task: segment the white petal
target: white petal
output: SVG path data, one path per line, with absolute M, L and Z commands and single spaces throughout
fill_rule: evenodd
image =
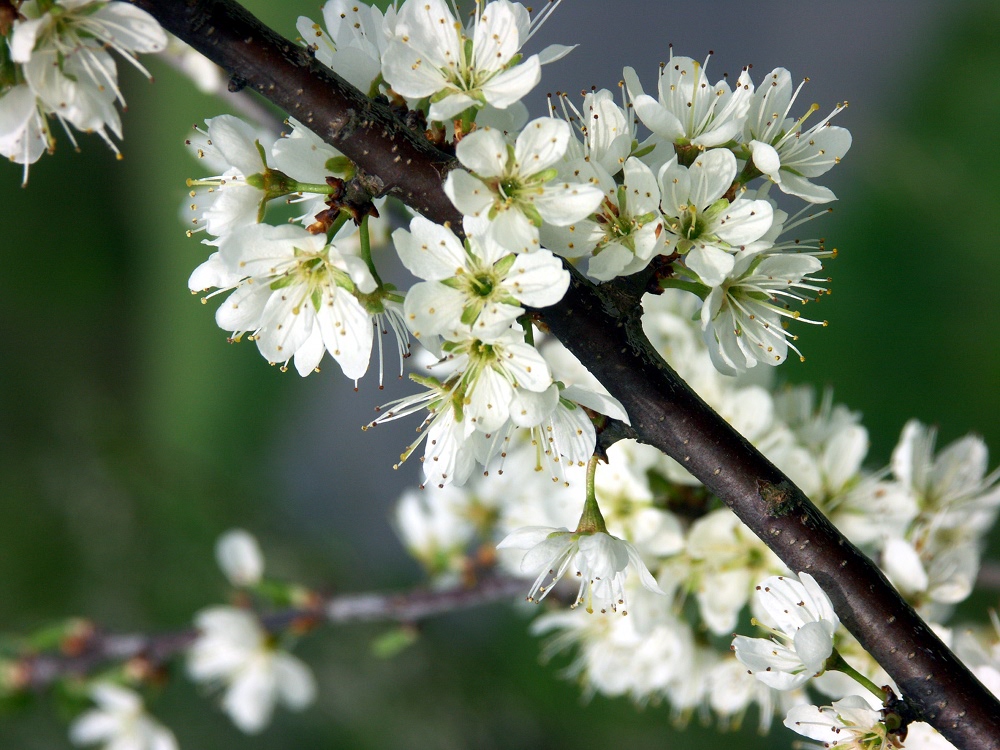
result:
M 740 198 L 732 203 L 726 211 L 718 216 L 712 224 L 711 229 L 725 242 L 735 247 L 744 246 L 756 241 L 770 229 L 773 219 L 773 210 L 769 201 L 761 200 L 748 201 Z
M 256 734 L 263 730 L 270 722 L 276 696 L 275 675 L 270 662 L 270 658 L 259 656 L 244 667 L 230 685 L 223 699 L 222 707 L 240 730 L 248 734 Z
M 602 393 L 577 385 L 570 385 L 562 391 L 563 397 L 586 407 L 594 411 L 630 424 L 630 420 L 627 413 L 621 403 L 615 398 L 606 393 Z
M 708 286 L 718 286 L 724 281 L 733 269 L 734 265 L 734 260 L 732 255 L 712 245 L 698 245 L 685 256 L 685 263 L 687 267 L 696 273 L 704 284 Z
M 492 222 L 489 222 L 486 233 L 489 240 L 498 243 L 510 252 L 521 253 L 529 253 L 540 248 L 538 228 L 516 207 L 509 207 L 500 211 Z
M 438 281 L 455 276 L 467 266 L 467 260 L 462 243 L 451 230 L 428 220 L 421 216 L 417 216 L 410 222 L 410 230 L 398 229 L 392 233 L 392 239 L 403 265 L 415 276 L 430 281 Z
M 499 109 L 505 109 L 519 101 L 539 83 L 541 78 L 540 62 L 537 55 L 533 55 L 515 66 L 499 74 L 483 85 L 481 89 L 488 103 Z
M 504 174 L 508 155 L 506 140 L 501 132 L 492 128 L 483 128 L 470 133 L 461 140 L 456 148 L 456 155 L 460 162 L 469 170 L 483 177 L 499 177 Z M 473 213 L 469 211 L 462 211 L 468 214 Z
M 259 582 L 263 573 L 264 559 L 257 541 L 253 535 L 242 529 L 234 529 L 225 533 L 218 539 L 215 549 L 216 559 L 220 567 L 231 583 L 237 586 L 249 586 Z
M 515 390 L 510 406 L 509 416 L 512 423 L 519 427 L 529 428 L 538 425 L 555 410 L 559 403 L 559 392 L 558 385 L 554 384 L 543 392 L 535 392 L 519 388 Z
M 658 181 L 661 192 L 661 204 L 665 215 L 669 217 L 680 217 L 690 202 L 691 180 L 687 168 L 679 165 L 675 156 L 662 166 L 658 175 Z
M 750 149 L 754 166 L 765 175 L 772 178 L 776 182 L 781 182 L 779 173 L 781 165 L 781 161 L 777 151 L 770 145 L 757 140 L 752 140 L 748 145 Z
M 364 375 L 368 368 L 373 340 L 373 326 L 371 317 L 354 296 L 341 289 L 337 289 L 335 293 L 328 292 L 324 295 L 320 311 L 317 316 L 323 339 L 327 349 L 341 367 L 346 377 L 356 380 Z
M 459 211 L 466 216 L 485 218 L 488 210 L 494 203 L 494 194 L 485 183 L 462 169 L 456 169 L 449 173 L 446 179 L 444 189 L 449 198 Z M 467 138 L 461 142 L 466 143 Z
M 435 282 L 422 282 L 414 285 L 407 293 L 404 303 L 404 315 L 407 326 L 418 340 L 428 336 L 447 334 L 453 331 L 467 329 L 461 321 L 467 299 L 462 292 Z
M 691 181 L 691 189 L 690 202 L 699 209 L 704 209 L 723 196 L 732 184 L 737 172 L 737 164 L 735 156 L 727 149 L 711 149 L 698 156 L 688 171 Z
M 828 188 L 814 184 L 804 177 L 788 172 L 783 172 L 781 181 L 778 185 L 782 192 L 798 197 L 808 202 L 817 204 L 830 202 L 836 199 L 835 193 Z
M 551 117 L 542 117 L 528 123 L 517 139 L 515 145 L 515 160 L 521 175 L 532 175 L 554 165 L 565 153 L 571 136 L 570 127 L 564 120 Z
M 165 49 L 167 42 L 166 34 L 160 25 L 149 13 L 126 3 L 112 2 L 100 7 L 90 18 L 97 21 L 111 33 L 111 40 L 115 46 L 137 53 L 155 53 Z
M 316 684 L 312 672 L 302 661 L 290 655 L 283 653 L 277 653 L 273 656 L 274 661 L 273 665 L 278 695 L 284 705 L 293 710 L 302 710 L 314 702 L 316 694 Z
M 599 281 L 608 281 L 622 274 L 626 266 L 633 260 L 634 256 L 632 252 L 619 243 L 610 243 L 602 248 L 598 254 L 590 258 L 587 269 L 587 275 Z
M 584 219 L 592 214 L 600 204 L 604 197 L 603 191 L 595 186 L 577 183 L 553 183 L 545 186 L 541 195 L 533 197 L 532 203 L 545 221 L 557 226 L 565 226 Z
M 547 363 L 541 355 L 534 347 L 524 343 L 509 343 L 504 347 L 503 360 L 504 368 L 515 377 L 517 386 L 533 391 L 538 392 L 546 390 L 553 383 Z
M 500 428 L 509 416 L 509 407 L 514 391 L 509 381 L 492 367 L 488 367 L 481 372 L 467 395 L 468 402 L 465 408 L 465 416 L 482 432 L 490 433 Z
M 630 157 L 624 164 L 624 183 L 628 191 L 628 212 L 632 217 L 656 211 L 660 202 L 660 194 L 657 180 L 648 166 L 635 157 Z
M 636 114 L 646 127 L 655 134 L 670 142 L 674 141 L 684 136 L 684 127 L 678 118 L 656 100 L 650 96 L 644 94 L 635 98 L 633 102 Z
M 437 69 L 425 59 L 423 52 L 395 38 L 389 45 L 382 58 L 382 73 L 393 90 L 404 97 L 421 98 L 430 96 L 447 86 L 447 81 Z
M 122 728 L 122 722 L 120 718 L 111 714 L 97 710 L 91 710 L 84 713 L 73 721 L 69 729 L 70 740 L 76 745 L 89 745 L 112 739 L 120 735 Z
M 562 264 L 549 250 L 538 250 L 533 253 L 519 254 L 503 282 L 503 286 L 511 291 L 512 295 L 523 304 L 533 307 L 543 307 L 555 304 L 563 297 L 569 285 L 570 279 L 569 272 L 564 269 Z

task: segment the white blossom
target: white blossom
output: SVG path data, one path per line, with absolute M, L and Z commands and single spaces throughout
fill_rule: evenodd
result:
M 116 100 L 124 106 L 125 102 L 118 85 L 117 67 L 108 50 L 115 50 L 149 78 L 148 71 L 135 59 L 135 54 L 159 52 L 167 46 L 166 34 L 150 14 L 126 2 L 96 2 L 89 0 L 56 0 L 50 8 L 31 0 L 18 8 L 23 20 L 16 20 L 9 40 L 10 60 L 19 64 L 23 79 L 36 99 L 29 108 L 24 89 L 11 99 L 4 95 L 4 107 L 15 105 L 14 123 L 0 121 L 0 152 L 25 166 L 41 157 L 42 145 L 50 146 L 52 140 L 43 119 L 49 114 L 83 132 L 97 132 L 116 153 L 117 147 L 109 135 L 122 138 L 121 122 L 114 105 Z M 67 133 L 75 145 L 74 135 L 67 129 Z
M 687 554 L 691 562 L 691 586 L 695 592 L 700 616 L 709 630 L 719 636 L 730 634 L 736 626 L 739 615 L 748 601 L 753 590 L 753 584 L 761 575 L 783 569 L 779 561 L 728 508 L 721 508 L 707 513 L 692 524 L 687 537 Z
M 771 228 L 773 215 L 772 205 L 767 200 L 738 198 L 731 203 L 723 197 L 730 188 L 737 173 L 736 157 L 729 150 L 712 149 L 696 157 L 690 168 L 679 165 L 676 155 L 661 168 L 658 177 L 661 195 L 661 203 L 667 231 L 663 253 L 676 252 L 683 254 L 685 267 L 694 272 L 702 283 L 710 287 L 719 286 L 734 271 L 735 255 L 742 247 L 759 239 Z
M 755 167 L 786 193 L 813 203 L 824 203 L 837 199 L 829 188 L 814 184 L 810 179 L 823 175 L 839 162 L 849 149 L 852 142 L 850 132 L 843 128 L 830 125 L 830 120 L 845 108 L 846 104 L 839 105 L 827 116 L 807 130 L 802 130 L 805 122 L 819 107 L 814 103 L 798 121 L 787 116 L 804 82 L 793 91 L 790 73 L 785 68 L 776 68 L 766 77 L 764 82 L 754 93 L 746 122 L 746 134 L 747 148 Z
M 260 582 L 264 567 L 264 559 L 256 538 L 244 529 L 232 529 L 220 536 L 216 543 L 215 552 L 217 563 L 232 585 L 239 587 L 252 586 Z
M 823 280 L 810 276 L 822 268 L 821 261 L 810 255 L 779 254 L 767 256 L 746 256 L 737 259 L 729 276 L 711 290 L 702 308 L 701 320 L 709 351 L 717 368 L 723 373 L 732 375 L 761 363 L 774 366 L 784 361 L 789 348 L 799 353 L 793 342 L 796 337 L 784 328 L 785 320 L 799 320 L 810 323 L 818 322 L 800 317 L 799 310 L 789 310 L 789 302 L 803 302 L 824 291 L 818 284 Z
M 384 14 L 377 5 L 351 0 L 330 0 L 322 6 L 323 21 L 326 29 L 304 16 L 299 17 L 296 26 L 305 43 L 314 51 L 317 59 L 365 94 L 378 93 L 371 91 L 381 72 L 382 58 L 394 33 L 396 12 L 395 5 L 389 5 Z
M 593 422 L 583 407 L 620 419 L 625 413 L 598 394 L 578 386 L 563 387 L 560 383 L 553 383 L 546 391 L 536 392 L 524 389 L 516 389 L 510 404 L 508 422 L 490 433 L 478 432 L 475 444 L 477 459 L 482 466 L 489 466 L 497 456 L 501 457 L 501 471 L 518 432 L 526 432 L 534 459 L 534 471 L 540 471 L 547 467 L 552 480 L 567 483 L 563 466 L 583 466 L 593 454 L 596 443 L 596 433 Z
M 905 426 L 892 456 L 892 470 L 894 475 L 917 496 L 921 511 L 934 514 L 934 525 L 953 528 L 971 524 L 975 528 L 989 527 L 995 518 L 1000 499 L 1000 469 L 988 474 L 988 449 L 980 437 L 971 435 L 951 443 L 935 457 L 936 430 L 911 419 Z
M 242 227 L 254 224 L 262 220 L 267 196 L 261 188 L 248 183 L 246 178 L 262 174 L 268 167 L 264 157 L 271 145 L 272 138 L 258 134 L 249 124 L 232 115 L 223 115 L 206 120 L 206 130 L 197 129 L 197 134 L 184 142 L 193 155 L 213 170 L 218 170 L 215 175 L 188 180 L 191 202 L 186 208 L 195 231 L 202 229 L 214 237 L 223 237 Z
M 480 338 L 487 339 L 500 335 L 525 311 L 521 305 L 543 308 L 559 301 L 569 286 L 569 274 L 549 251 L 541 250 L 528 254 L 516 255 L 498 245 L 488 236 L 481 239 L 471 234 L 463 244 L 450 230 L 417 216 L 411 222 L 409 231 L 400 228 L 393 233 L 393 240 L 403 264 L 415 275 L 428 281 L 414 285 L 407 293 L 404 308 L 406 320 L 415 337 L 442 335 L 454 339 L 460 330 L 468 330 Z
M 782 576 L 769 578 L 757 587 L 757 598 L 772 626 L 774 638 L 768 639 L 734 636 L 733 647 L 737 658 L 764 684 L 780 690 L 788 690 L 802 685 L 812 677 L 824 670 L 824 665 L 833 652 L 833 636 L 839 624 L 839 619 L 826 595 L 809 574 L 801 573 L 797 581 L 794 577 Z
M 644 587 L 653 592 L 663 593 L 646 567 L 633 544 L 600 531 L 591 533 L 571 532 L 567 528 L 526 527 L 514 531 L 497 545 L 498 549 L 511 549 L 526 550 L 520 566 L 524 573 L 539 573 L 527 597 L 529 601 L 540 601 L 569 570 L 580 582 L 573 607 L 583 604 L 589 614 L 596 609 L 605 614 L 609 609 L 615 613 L 622 606 L 622 614 L 627 614 L 625 581 L 630 569 L 636 574 Z
M 71 724 L 69 730 L 70 740 L 77 745 L 93 745 L 101 743 L 104 750 L 177 750 L 178 745 L 173 733 L 146 713 L 140 696 L 133 691 L 112 683 L 101 681 L 93 684 L 88 691 L 89 696 L 96 706 L 77 717 Z
M 625 160 L 623 184 L 618 185 L 610 173 L 597 163 L 581 163 L 580 174 L 593 174 L 593 181 L 604 193 L 604 198 L 593 215 L 565 226 L 544 225 L 542 229 L 543 244 L 563 256 L 572 258 L 589 256 L 587 274 L 600 282 L 637 272 L 646 266 L 651 258 L 662 251 L 664 222 L 659 212 L 660 194 L 656 178 L 648 167 L 636 157 Z
M 803 736 L 822 742 L 825 747 L 836 747 L 848 750 L 878 750 L 897 747 L 889 737 L 885 724 L 881 723 L 881 713 L 860 696 L 849 696 L 828 706 L 799 705 L 791 709 L 784 720 L 784 725 Z
M 461 140 L 456 149 L 456 156 L 468 172 L 457 168 L 449 173 L 445 183 L 445 192 L 457 208 L 467 217 L 464 228 L 474 234 L 483 231 L 491 240 L 513 252 L 528 252 L 539 249 L 539 228 L 544 221 L 556 226 L 566 226 L 584 218 L 594 211 L 603 199 L 603 191 L 595 185 L 567 182 L 553 182 L 559 173 L 555 167 L 565 154 L 570 138 L 570 127 L 566 122 L 553 118 L 539 118 L 528 123 L 512 145 L 497 130 L 482 127 Z
M 523 59 L 519 50 L 557 3 L 549 5 L 546 11 L 532 19 L 524 5 L 503 0 L 475 4 L 475 14 L 467 28 L 455 16 L 445 0 L 422 0 L 404 3 L 396 18 L 394 34 L 382 57 L 382 73 L 386 81 L 397 94 L 414 99 L 430 98 L 429 120 L 443 122 L 460 115 L 463 111 L 488 104 L 499 109 L 510 107 L 536 86 L 540 79 L 540 66 L 566 54 L 570 48 L 553 45 L 537 55 Z
M 269 724 L 276 702 L 294 710 L 302 710 L 314 701 L 316 690 L 315 681 L 307 666 L 298 659 L 274 646 L 256 618 L 246 611 L 229 607 L 216 607 L 200 611 L 194 620 L 200 634 L 188 652 L 187 671 L 192 680 L 224 689 L 222 707 L 239 729 L 249 734 L 259 733 Z
M 462 372 L 465 416 L 481 431 L 489 432 L 498 428 L 507 420 L 515 388 L 539 393 L 549 389 L 552 383 L 551 375 L 546 362 L 534 347 L 524 341 L 519 331 L 508 331 L 495 338 L 486 340 L 471 337 L 455 342 L 448 341 L 443 348 L 448 352 L 454 367 Z
M 356 295 L 375 292 L 376 283 L 365 263 L 354 255 L 339 252 L 336 239 L 329 245 L 325 235 L 315 235 L 296 225 L 276 226 L 252 223 L 220 238 L 218 252 L 192 274 L 189 284 L 194 292 L 210 286 L 235 289 L 218 310 L 216 320 L 222 329 L 232 331 L 236 341 L 248 330 L 263 356 L 271 362 L 285 364 L 293 359 L 299 375 L 306 376 L 317 368 L 325 353 L 329 352 L 349 378 L 359 379 L 367 370 L 372 346 L 373 319 Z
M 558 94 L 562 118 L 569 122 L 580 139 L 571 138 L 567 151 L 567 159 L 572 162 L 582 160 L 598 165 L 610 175 L 618 175 L 632 152 L 636 133 L 635 121 L 629 106 L 620 107 L 615 102 L 612 92 L 606 89 L 585 92 L 580 110 L 576 108 L 565 93 Z M 555 106 L 549 103 L 552 116 L 560 116 Z
M 670 144 L 710 148 L 724 145 L 738 137 L 742 132 L 753 94 L 753 84 L 746 68 L 741 73 L 733 90 L 724 79 L 712 86 L 704 71 L 705 65 L 687 57 L 673 56 L 672 48 L 669 61 L 661 67 L 658 82 L 658 100 L 645 94 L 637 75 L 631 67 L 624 68 L 624 78 L 638 117 L 652 132 Z

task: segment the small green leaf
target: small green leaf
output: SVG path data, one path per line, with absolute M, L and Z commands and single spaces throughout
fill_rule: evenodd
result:
M 382 659 L 391 659 L 417 641 L 420 633 L 414 627 L 404 625 L 382 634 L 373 640 L 371 646 L 372 654 L 376 657 Z

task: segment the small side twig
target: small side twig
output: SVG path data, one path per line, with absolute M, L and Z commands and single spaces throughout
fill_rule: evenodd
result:
M 397 593 L 359 593 L 335 595 L 324 600 L 318 598 L 308 607 L 283 610 L 264 615 L 260 620 L 268 631 L 279 632 L 298 622 L 339 625 L 357 622 L 392 622 L 409 624 L 451 612 L 515 598 L 526 591 L 526 583 L 520 579 L 502 576 L 485 576 L 474 585 L 435 590 L 419 588 Z M 23 658 L 15 667 L 21 676 L 18 681 L 23 688 L 39 691 L 66 677 L 84 677 L 108 665 L 140 659 L 155 667 L 162 665 L 187 650 L 199 635 L 196 628 L 154 634 L 118 634 L 94 630 L 78 642 L 73 654 L 41 653 Z

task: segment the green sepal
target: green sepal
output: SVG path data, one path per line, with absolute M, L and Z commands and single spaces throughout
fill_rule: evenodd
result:
M 88 627 L 87 622 L 78 618 L 74 618 L 44 627 L 26 636 L 23 641 L 23 646 L 29 651 L 40 651 L 57 650 L 61 648 L 66 639 L 71 637 Z
M 631 155 L 638 158 L 645 156 L 652 152 L 655 148 L 656 144 L 646 146 L 640 149 L 637 140 L 633 140 L 632 144 Z
M 442 383 L 437 377 L 421 375 L 415 373 L 411 373 L 408 378 L 413 382 L 423 386 L 430 390 L 436 390 L 441 388 Z
M 450 277 L 436 282 L 453 289 L 460 290 L 463 286 L 462 280 L 457 277 Z
M 533 204 L 528 203 L 524 203 L 519 205 L 526 218 L 536 227 L 541 227 L 544 222 L 541 216 Z
M 501 290 L 501 293 L 493 298 L 493 301 L 502 304 L 508 305 L 512 307 L 520 308 L 522 303 L 506 290 Z
M 443 89 L 436 92 L 427 99 L 432 104 L 439 102 L 446 98 L 454 93 L 454 92 L 448 89 Z
M 246 184 L 264 192 L 264 202 L 298 191 L 298 182 L 279 170 L 266 168 L 264 172 L 250 175 L 245 178 Z
M 730 202 L 724 198 L 720 198 L 712 204 L 702 213 L 700 218 L 707 223 L 719 215 L 730 209 Z
M 293 607 L 300 606 L 302 602 L 308 599 L 308 591 L 298 584 L 264 579 L 248 588 L 254 595 L 266 601 L 276 607 Z
M 321 288 L 317 287 L 311 292 L 310 299 L 314 308 L 317 313 L 321 310 L 323 293 Z
M 533 174 L 531 180 L 533 184 L 542 183 L 546 183 L 556 178 L 559 174 L 559 170 L 555 168 L 549 168 Z
M 627 190 L 625 185 L 619 185 L 617 189 L 617 198 L 620 215 L 623 215 L 627 214 Z
M 346 272 L 331 266 L 328 269 L 336 286 L 342 288 L 356 296 L 356 288 L 354 283 Z
M 287 287 L 296 282 L 296 277 L 292 274 L 286 274 L 279 278 L 269 284 L 269 288 L 274 291 Z
M 346 156 L 339 155 L 330 158 L 324 163 L 324 168 L 331 173 L 342 176 L 346 179 L 353 178 L 356 173 L 356 165 Z
M 517 52 L 505 66 L 503 70 L 507 70 L 520 63 L 523 59 L 523 53 Z
M 494 271 L 502 277 L 506 276 L 515 262 L 517 255 L 512 253 L 505 256 L 496 262 L 493 266 Z
M 472 326 L 478 318 L 484 306 L 485 302 L 484 298 L 475 298 L 464 306 L 461 321 L 464 325 Z
M 372 641 L 371 648 L 373 656 L 380 659 L 388 659 L 392 658 L 416 642 L 420 636 L 418 630 L 411 626 L 404 625 L 381 634 Z

